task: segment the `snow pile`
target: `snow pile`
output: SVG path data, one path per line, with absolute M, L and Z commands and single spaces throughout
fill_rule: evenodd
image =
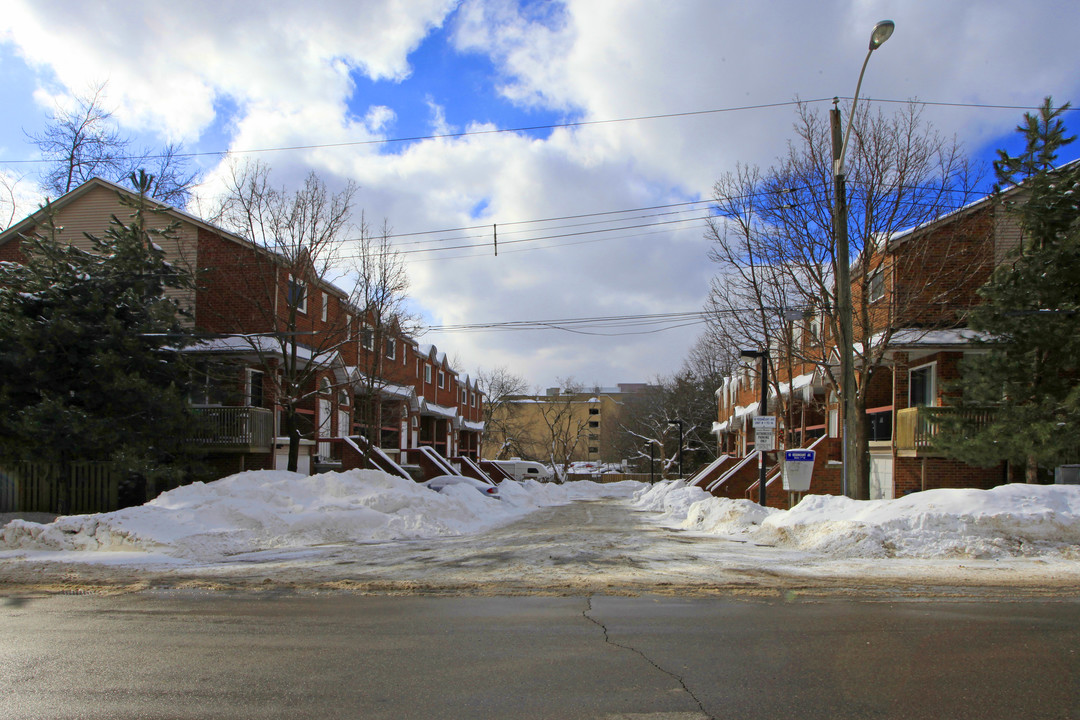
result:
M 16 520 L 7 524 L 0 533 L 0 548 L 41 550 L 128 550 L 158 552 L 178 557 L 203 560 L 260 550 L 470 534 L 503 524 L 543 506 L 605 496 L 629 496 L 639 485 L 583 483 L 563 486 L 533 482 L 522 484 L 508 481 L 499 486 L 503 501 L 491 499 L 467 485 L 451 486 L 439 494 L 408 480 L 377 471 L 356 470 L 307 476 L 281 471 L 258 471 L 242 473 L 209 483 L 195 483 L 167 492 L 147 504 L 110 513 L 63 517 L 48 525 Z
M 858 501 L 840 496 L 808 496 L 788 512 L 764 507 L 748 501 L 716 498 L 698 488 L 676 481 L 663 483 L 636 494 L 633 502 L 638 508 L 661 511 L 665 521 L 684 528 L 717 535 L 742 536 L 757 543 L 771 544 L 838 557 L 881 557 L 936 558 L 955 556 L 978 558 L 1023 557 L 1042 555 L 1080 555 L 1080 486 L 1004 485 L 991 490 L 945 489 L 916 493 L 894 500 Z

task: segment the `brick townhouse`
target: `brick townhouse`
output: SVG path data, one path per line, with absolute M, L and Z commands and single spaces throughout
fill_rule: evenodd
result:
M 971 332 L 963 326 L 964 311 L 980 301 L 976 291 L 1019 242 L 1020 232 L 1015 220 L 1008 216 L 1000 197 L 986 197 L 927 225 L 895 236 L 874 249 L 864 263 L 869 299 L 863 304 L 860 277 L 853 281 L 853 307 L 867 307 L 865 320 L 856 311 L 856 338 L 862 322 L 869 323 L 872 355 L 878 361 L 865 392 L 868 421 L 871 499 L 894 498 L 914 491 L 937 488 L 988 488 L 1009 481 L 1007 466 L 975 467 L 942 457 L 931 446 L 933 423 L 925 408 L 942 407 L 964 356 L 974 351 Z M 811 494 L 841 494 L 841 407 L 822 366 L 838 367 L 836 348 L 822 309 L 811 309 L 801 318 L 788 323 L 786 337 L 772 339 L 768 414 L 776 416 L 780 448 L 814 448 L 817 452 Z M 758 415 L 761 393 L 758 365 L 740 367 L 717 389 L 718 419 L 714 427 L 722 457 L 696 479 L 698 485 L 719 496 L 757 499 L 758 466 L 755 460 L 753 418 Z M 787 506 L 778 464 L 768 470 L 769 505 Z
M 380 437 L 375 442 L 397 460 L 408 460 L 408 452 L 427 445 L 445 456 L 480 457 L 483 394 L 476 383 L 452 370 L 442 352 L 420 345 L 396 328 L 382 330 L 379 349 L 373 346 L 372 317 L 352 303 L 348 294 L 333 284 L 319 281 L 301 260 L 292 261 L 191 214 L 148 200 L 148 227 L 175 226 L 174 239 L 163 247 L 169 261 L 195 274 L 197 287 L 176 297 L 191 314 L 194 330 L 205 339 L 190 350 L 196 379 L 190 402 L 208 421 L 207 435 L 199 439 L 208 449 L 209 461 L 220 475 L 247 469 L 285 468 L 287 443 L 275 379 L 294 351 L 298 362 L 312 365 L 298 410 L 301 420 L 301 471 L 310 472 L 321 466 L 342 467 L 341 438 L 355 436 L 360 427 L 358 406 L 373 392 L 378 395 Z M 89 248 L 84 232 L 101 236 L 113 215 L 123 217 L 131 211 L 120 202 L 120 196 L 136 197 L 129 189 L 95 178 L 51 203 L 59 241 Z M 40 210 L 0 234 L 0 261 L 24 262 L 20 238 L 41 228 L 44 222 Z M 377 378 L 364 377 L 373 368 Z

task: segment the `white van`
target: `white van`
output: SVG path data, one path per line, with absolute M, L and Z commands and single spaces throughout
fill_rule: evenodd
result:
M 528 479 L 532 479 L 543 482 L 549 481 L 553 479 L 553 473 L 541 463 L 532 461 L 525 461 L 518 458 L 508 460 L 499 460 L 493 461 L 498 465 L 508 474 L 516 480 L 521 481 Z

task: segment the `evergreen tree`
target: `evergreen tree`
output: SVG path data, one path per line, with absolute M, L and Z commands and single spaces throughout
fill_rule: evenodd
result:
M 154 178 L 141 172 L 131 178 L 141 195 L 133 201 L 120 197 L 132 212 L 124 221 L 114 216 L 102 238 L 87 235 L 92 247 L 89 251 L 56 242 L 54 226 L 25 239 L 26 264 L 0 263 L 0 421 L 0 456 L 6 461 L 40 461 L 66 463 L 85 460 L 112 461 L 119 470 L 169 485 L 180 481 L 194 457 L 195 446 L 188 440 L 196 426 L 187 402 L 188 372 L 179 353 L 189 337 L 178 302 L 165 294 L 167 289 L 193 289 L 192 278 L 168 262 L 157 241 L 169 242 L 176 227 L 157 230 L 146 227 L 146 192 Z
M 1017 200 L 1006 206 L 1023 231 L 1015 256 L 997 268 L 980 293 L 985 302 L 971 313 L 968 326 L 982 333 L 985 354 L 969 357 L 963 364 L 957 405 L 992 409 L 990 424 L 980 428 L 972 421 L 944 415 L 935 444 L 950 456 L 974 464 L 991 465 L 1004 460 L 1024 468 L 1027 482 L 1038 482 L 1039 470 L 1077 459 L 1080 448 L 1080 282 L 1080 162 L 1054 169 L 1058 150 L 1075 139 L 1067 136 L 1061 118 L 1069 104 L 1055 110 L 1048 97 L 1038 114 L 1026 114 L 1024 123 L 1017 128 L 1026 137 L 1023 153 L 1014 157 L 1001 150 L 995 166 L 999 188 L 1014 186 Z

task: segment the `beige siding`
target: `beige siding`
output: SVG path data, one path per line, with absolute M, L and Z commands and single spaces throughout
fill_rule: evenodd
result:
M 102 187 L 94 187 L 76 201 L 69 204 L 58 212 L 55 223 L 60 229 L 57 240 L 84 249 L 90 249 L 91 244 L 85 233 L 101 237 L 109 226 L 113 214 L 125 223 L 131 217 L 131 208 L 121 204 L 115 191 Z M 157 242 L 165 251 L 167 259 L 176 266 L 192 271 L 197 267 L 197 227 L 188 223 L 181 223 L 175 233 L 175 240 L 171 242 Z M 195 299 L 194 291 L 169 290 L 168 295 L 178 300 L 182 307 L 193 311 Z M 151 228 L 164 228 L 170 224 L 171 218 L 165 214 L 153 213 L 147 219 L 147 226 Z
M 1022 237 L 1022 231 L 1016 216 L 999 205 L 995 208 L 994 225 L 994 234 L 995 238 L 994 255 L 995 265 L 1000 264 L 1019 248 Z M 1017 203 L 1022 200 L 1016 199 Z

